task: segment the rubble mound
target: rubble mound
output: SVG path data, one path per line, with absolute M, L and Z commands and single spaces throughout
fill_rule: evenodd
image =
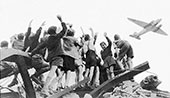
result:
M 149 76 L 147 77 L 143 80 L 142 80 L 140 84 L 134 81 L 130 80 L 124 81 L 114 88 L 115 89 L 111 92 L 104 93 L 103 96 L 105 98 L 170 98 L 170 92 L 166 91 L 158 90 L 157 87 L 160 83 L 160 82 L 157 77 L 153 76 Z

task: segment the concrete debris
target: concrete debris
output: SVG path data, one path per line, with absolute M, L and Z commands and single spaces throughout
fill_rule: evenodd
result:
M 149 75 L 151 76 L 148 76 L 140 82 L 140 86 L 144 89 L 151 90 L 157 90 L 157 87 L 160 83 L 161 85 L 161 82 L 158 78 L 158 77 L 154 75 Z
M 64 98 L 80 98 L 79 95 L 78 95 L 75 93 L 71 93 L 67 94 L 61 97 Z
M 89 94 L 85 94 L 84 97 L 85 98 L 91 98 L 93 97 Z
M 126 81 L 125 81 L 119 84 L 112 92 L 108 92 L 104 94 L 103 95 L 104 98 L 170 98 L 170 94 L 169 92 L 161 91 L 162 90 L 156 91 L 143 89 L 137 82 L 129 80 L 128 80 Z

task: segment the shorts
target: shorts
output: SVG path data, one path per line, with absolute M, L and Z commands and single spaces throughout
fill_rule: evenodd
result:
M 103 66 L 106 68 L 111 66 L 116 65 L 116 63 L 113 57 L 111 56 L 109 56 L 105 58 Z
M 96 66 L 97 64 L 97 56 L 95 52 L 96 51 L 91 50 L 88 50 L 86 54 L 85 63 L 86 61 L 86 68 L 90 68 L 92 66 Z
M 74 71 L 75 71 L 76 68 L 77 70 L 77 66 L 75 66 L 75 59 L 69 56 L 64 55 L 63 57 L 62 55 L 63 60 L 64 60 L 63 64 L 63 68 L 60 68 L 65 71 L 65 72 L 69 70 Z
M 133 58 L 134 57 L 133 50 L 131 46 L 132 45 L 126 44 L 124 44 L 120 50 L 119 55 L 119 60 L 120 60 L 126 55 L 128 56 L 126 57 Z

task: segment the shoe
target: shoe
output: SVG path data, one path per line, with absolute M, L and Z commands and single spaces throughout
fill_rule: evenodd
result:
M 18 81 L 16 79 L 12 79 L 14 80 L 7 86 L 10 87 L 11 87 L 18 84 Z

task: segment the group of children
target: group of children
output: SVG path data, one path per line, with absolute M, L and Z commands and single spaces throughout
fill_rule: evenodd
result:
M 49 92 L 54 91 L 58 88 L 61 88 L 61 84 L 63 76 L 65 75 L 65 82 L 63 88 L 67 88 L 69 86 L 69 82 L 72 77 L 70 73 L 74 71 L 76 74 L 77 83 L 82 80 L 86 77 L 89 77 L 89 82 L 85 85 L 91 87 L 96 87 L 108 79 L 112 79 L 112 78 L 125 70 L 130 70 L 133 66 L 132 60 L 133 56 L 133 51 L 132 47 L 128 41 L 122 40 L 118 34 L 114 34 L 114 41 L 111 41 L 107 35 L 107 33 L 103 33 L 108 43 L 104 42 L 101 42 L 100 45 L 102 49 L 99 56 L 96 52 L 97 50 L 95 46 L 97 37 L 97 32 L 96 35 L 91 27 L 90 29 L 91 35 L 87 34 L 83 34 L 79 41 L 78 39 L 74 37 L 75 33 L 73 29 L 71 24 L 67 24 L 62 20 L 61 16 L 57 16 L 58 20 L 61 22 L 62 30 L 57 33 L 57 26 L 53 26 L 49 27 L 47 31 L 44 33 L 42 38 L 40 38 L 40 33 L 41 35 L 42 28 L 45 24 L 44 21 L 35 34 L 31 30 L 31 26 L 32 20 L 29 24 L 28 30 L 25 34 L 21 33 L 11 37 L 12 48 L 27 52 L 32 59 L 31 66 L 37 70 L 30 78 L 34 81 L 40 79 L 44 72 L 50 71 L 49 72 L 44 83 L 42 83 L 42 88 L 41 92 L 46 95 L 49 95 Z M 1 41 L 1 49 L 4 49 L 8 47 L 8 41 Z M 16 84 L 16 80 L 17 74 L 15 74 L 14 82 L 13 82 L 8 86 L 12 86 Z M 57 82 L 58 86 L 54 87 Z M 114 48 L 114 53 L 112 52 Z

